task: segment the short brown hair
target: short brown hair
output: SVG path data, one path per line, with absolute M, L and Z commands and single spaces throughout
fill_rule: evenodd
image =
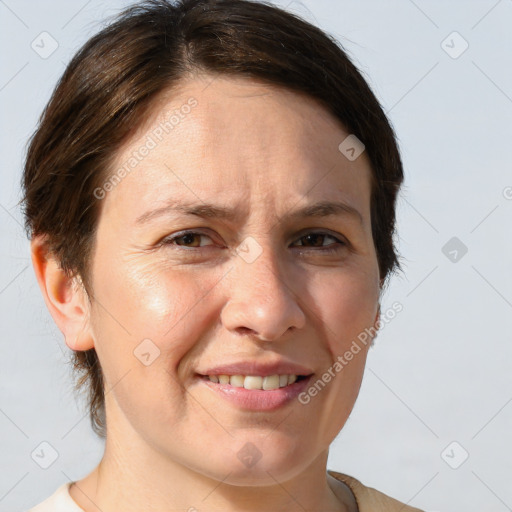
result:
M 69 276 L 80 278 L 90 298 L 90 257 L 99 215 L 99 201 L 93 193 L 112 172 L 112 163 L 123 142 L 145 121 L 158 94 L 177 86 L 194 71 L 252 78 L 270 85 L 280 85 L 290 90 L 305 93 L 320 103 L 363 143 L 372 168 L 371 201 L 371 225 L 382 284 L 386 284 L 389 274 L 401 268 L 394 244 L 396 196 L 403 180 L 402 164 L 394 132 L 382 108 L 363 77 L 334 38 L 297 16 L 266 2 L 246 0 L 149 0 L 129 7 L 81 48 L 68 65 L 41 117 L 29 145 L 22 180 L 26 236 L 46 235 L 46 247 Z M 74 369 L 82 375 L 77 381 L 77 390 L 87 384 L 92 428 L 101 438 L 106 435 L 103 381 L 101 369 L 95 349 L 73 353 Z

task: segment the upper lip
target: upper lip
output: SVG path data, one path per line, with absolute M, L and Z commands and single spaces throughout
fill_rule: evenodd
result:
M 245 375 L 264 376 L 291 374 L 307 376 L 313 373 L 310 369 L 304 366 L 289 362 L 283 361 L 270 362 L 266 363 L 253 361 L 240 361 L 209 368 L 199 372 L 202 375 Z

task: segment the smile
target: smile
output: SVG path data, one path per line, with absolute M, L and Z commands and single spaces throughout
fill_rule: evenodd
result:
M 236 375 L 198 375 L 199 381 L 204 384 L 219 397 L 241 409 L 256 411 L 271 411 L 279 408 L 291 402 L 308 386 L 313 374 L 307 376 L 291 374 L 271 375 L 272 376 Z

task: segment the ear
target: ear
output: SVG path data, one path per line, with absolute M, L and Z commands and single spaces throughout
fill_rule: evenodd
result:
M 48 251 L 45 245 L 45 237 L 41 235 L 33 238 L 31 242 L 31 257 L 37 280 L 47 307 L 59 329 L 63 333 L 67 346 L 71 349 L 77 351 L 84 351 L 94 347 L 94 342 L 90 332 L 89 323 L 89 302 L 84 287 L 79 279 L 69 277 L 60 266 L 58 262 Z

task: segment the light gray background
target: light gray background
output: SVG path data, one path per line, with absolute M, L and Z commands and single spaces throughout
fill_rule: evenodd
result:
M 407 179 L 398 204 L 399 249 L 404 258 L 405 276 L 394 278 L 382 306 L 384 311 L 398 300 L 404 310 L 382 329 L 370 354 L 361 392 L 350 419 L 332 446 L 328 468 L 351 474 L 366 484 L 427 511 L 512 511 L 512 334 L 512 140 L 512 1 L 386 1 L 284 0 L 276 3 L 298 13 L 338 38 L 365 74 L 398 133 Z M 1 354 L 0 431 L 0 511 L 23 511 L 49 495 L 63 482 L 83 477 L 98 463 L 104 446 L 92 433 L 82 405 L 75 402 L 67 359 L 69 353 L 43 302 L 30 262 L 19 207 L 19 180 L 27 140 L 60 75 L 79 46 L 100 29 L 102 20 L 128 2 L 90 0 L 41 2 L 21 0 L 0 0 L 1 52 L 0 102 L 2 111 L 0 215 L 1 240 L 0 267 Z M 44 440 L 57 450 L 59 457 L 46 471 L 38 466 L 30 454 Z M 43 60 L 30 45 L 45 30 L 60 45 L 52 55 Z M 441 249 L 454 236 L 467 246 L 469 252 L 453 263 Z M 459 465 L 467 451 L 469 457 L 457 470 L 449 466 Z M 465 40 L 470 46 L 460 56 Z

